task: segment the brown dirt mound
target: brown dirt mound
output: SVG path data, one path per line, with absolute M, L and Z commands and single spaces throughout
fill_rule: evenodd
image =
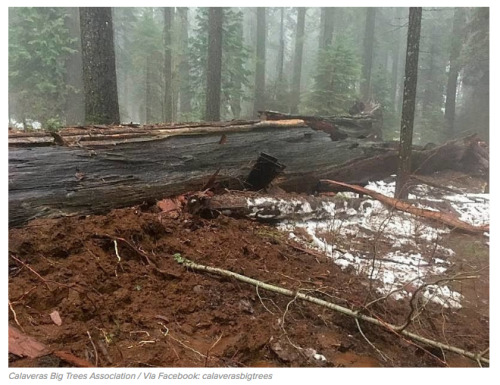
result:
M 72 352 L 76 356 L 103 367 L 227 367 L 412 366 L 476 365 L 455 355 L 421 347 L 375 326 L 362 324 L 364 334 L 388 359 L 384 360 L 365 340 L 352 319 L 315 305 L 261 290 L 231 279 L 189 271 L 174 261 L 173 254 L 178 253 L 198 263 L 225 269 L 293 290 L 307 290 L 311 295 L 353 308 L 369 299 L 367 280 L 342 270 L 326 258 L 312 251 L 304 251 L 284 234 L 271 227 L 254 222 L 223 217 L 206 220 L 183 213 L 176 219 L 163 217 L 155 208 L 135 207 L 113 211 L 109 215 L 37 220 L 23 228 L 9 230 L 9 279 L 10 323 L 49 347 L 52 351 L 63 350 Z M 466 312 L 437 309 L 421 319 L 418 331 L 442 340 L 441 324 L 446 320 L 447 341 L 477 352 L 488 346 L 487 318 L 471 318 Z M 397 323 L 403 321 L 408 311 L 408 303 L 387 300 L 373 306 L 372 315 Z M 10 355 L 10 366 L 64 366 L 68 364 L 56 357 L 28 360 Z M 58 327 L 49 316 L 56 310 L 63 323 Z M 324 356 L 326 361 L 314 356 L 315 352 Z

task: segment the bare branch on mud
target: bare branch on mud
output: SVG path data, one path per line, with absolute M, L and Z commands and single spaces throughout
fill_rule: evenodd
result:
M 468 233 L 480 233 L 489 232 L 489 225 L 475 226 L 469 224 L 449 214 L 429 210 L 416 207 L 408 203 L 395 198 L 392 198 L 357 185 L 353 185 L 341 182 L 329 180 L 321 180 L 320 182 L 325 185 L 333 186 L 334 187 L 341 186 L 357 193 L 368 195 L 377 200 L 398 210 L 410 213 L 414 215 L 443 223 L 451 228 L 461 230 Z
M 223 335 L 223 333 L 221 333 L 221 334 L 218 338 L 210 347 L 207 351 L 205 363 L 205 367 L 208 367 L 208 363 L 210 354 L 210 352 L 220 341 Z
M 67 351 L 54 351 L 53 354 L 60 359 L 66 362 L 75 366 L 76 367 L 93 367 L 93 365 L 89 363 L 89 362 L 85 360 L 75 356 L 71 353 Z
M 398 326 L 377 319 L 360 313 L 331 302 L 326 301 L 307 295 L 277 286 L 265 283 L 261 281 L 236 273 L 223 269 L 198 264 L 183 257 L 178 253 L 173 256 L 176 261 L 189 269 L 233 278 L 246 283 L 257 285 L 266 290 L 275 292 L 295 299 L 298 298 L 330 309 L 345 315 L 379 326 L 400 336 L 404 336 L 424 344 L 448 351 L 453 352 L 471 359 L 475 361 L 479 360 L 483 363 L 489 364 L 489 359 L 483 357 L 478 354 L 453 346 L 436 341 L 405 330 L 398 331 Z
M 269 313 L 273 315 L 276 313 L 274 313 L 267 308 L 263 301 L 261 296 L 260 296 L 258 288 L 260 287 L 257 284 L 256 286 L 256 293 L 261 303 L 265 310 L 269 312 Z
M 408 315 L 404 324 L 400 326 L 395 329 L 396 331 L 401 332 L 407 328 L 415 318 L 414 314 L 418 312 L 419 313 L 423 311 L 423 307 L 425 307 L 425 303 L 420 309 L 415 306 L 415 302 L 418 297 L 418 294 L 426 288 L 430 286 L 437 285 L 444 283 L 468 279 L 476 279 L 480 276 L 462 276 L 462 274 L 458 274 L 450 278 L 439 279 L 435 281 L 430 283 L 426 283 L 420 286 L 414 291 L 410 300 L 410 307 L 411 309 Z
M 361 335 L 370 346 L 383 358 L 383 360 L 387 362 L 388 360 L 388 358 L 376 347 L 373 344 L 365 335 L 363 332 L 359 323 L 359 321 L 356 317 L 355 320 L 355 321 L 359 331 Z
M 187 345 L 178 339 L 172 336 L 169 331 L 169 328 L 161 322 L 158 322 L 158 324 L 165 328 L 165 332 L 162 332 L 163 335 L 172 339 L 178 343 L 185 348 L 193 352 L 207 360 L 208 356 L 198 351 Z
M 98 353 L 95 345 L 89 332 L 88 330 L 87 332 L 86 332 L 88 336 L 92 346 L 94 350 L 95 358 L 95 366 L 98 367 Z
M 24 267 L 25 267 L 38 277 L 45 285 L 49 291 L 51 290 L 50 287 L 45 279 L 38 273 L 27 264 L 22 261 L 11 254 L 10 257 L 20 264 Z

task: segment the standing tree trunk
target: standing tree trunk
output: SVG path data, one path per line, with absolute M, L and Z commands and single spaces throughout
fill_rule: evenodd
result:
M 283 79 L 284 55 L 285 48 L 284 29 L 284 7 L 280 7 L 280 33 L 279 46 L 277 62 L 276 76 L 275 93 L 274 92 L 276 100 L 278 97 L 280 87 L 282 87 Z
M 180 21 L 180 46 L 181 48 L 179 64 L 179 81 L 180 85 L 179 89 L 180 109 L 180 113 L 185 119 L 185 115 L 191 112 L 191 94 L 189 84 L 189 71 L 188 48 L 189 31 L 188 16 L 188 8 L 182 7 L 178 7 L 177 11 Z
M 85 102 L 85 120 L 87 124 L 111 124 L 120 122 L 116 75 L 112 12 L 110 7 L 100 8 L 79 8 L 82 51 L 83 75 Z
M 163 120 L 165 122 L 172 122 L 173 118 L 172 75 L 172 8 L 168 7 L 163 8 L 164 24 L 164 81 Z
M 399 81 L 400 77 L 399 72 L 401 51 L 402 41 L 402 34 L 400 30 L 396 32 L 397 36 L 392 49 L 392 70 L 391 89 L 391 93 L 392 101 L 394 108 L 394 112 L 399 112 L 399 92 L 400 83 Z M 403 8 L 399 7 L 396 10 L 396 15 L 397 25 L 403 24 L 402 23 Z
M 446 95 L 445 112 L 445 122 L 447 131 L 449 136 L 453 137 L 454 133 L 455 107 L 456 105 L 457 80 L 460 67 L 459 62 L 459 58 L 463 35 L 463 26 L 465 23 L 465 16 L 463 8 L 455 8 L 451 38 L 451 49 L 449 63 L 449 69 Z
M 205 117 L 206 121 L 220 121 L 221 89 L 221 77 L 222 55 L 223 16 L 223 8 L 217 7 L 211 7 L 209 10 L 208 25 L 209 23 L 208 36 L 207 76 L 206 108 Z
M 303 50 L 304 36 L 305 22 L 306 8 L 297 8 L 298 12 L 297 21 L 297 26 L 295 42 L 295 51 L 293 67 L 293 78 L 292 83 L 291 102 L 291 106 L 290 110 L 292 114 L 298 113 L 298 107 L 300 103 L 300 92 L 301 76 L 302 68 Z
M 69 32 L 71 38 L 74 39 L 74 48 L 76 52 L 69 54 L 66 63 L 66 84 L 71 87 L 67 97 L 65 110 L 66 114 L 66 126 L 84 124 L 85 116 L 83 88 L 81 42 L 80 38 L 79 13 L 77 8 L 71 7 L 67 9 L 68 16 L 65 20 L 65 25 Z
M 418 63 L 421 23 L 422 11 L 422 7 L 411 7 L 409 13 L 409 20 L 406 57 L 405 74 L 402 113 L 398 167 L 395 192 L 395 198 L 402 199 L 407 199 L 409 184 L 407 183 L 411 172 L 411 152 L 413 133 L 413 126 L 415 111 L 416 94 L 417 86 Z
M 322 7 L 321 10 L 320 22 L 319 45 L 319 50 L 325 49 L 332 44 L 334 24 L 334 8 L 328 7 Z
M 266 23 L 266 8 L 260 6 L 257 10 L 256 53 L 255 89 L 254 98 L 254 107 L 253 116 L 257 118 L 259 110 L 264 110 L 266 105 L 265 100 L 265 83 L 266 61 L 266 36 L 267 32 Z
M 153 102 L 152 79 L 152 54 L 149 54 L 146 61 L 145 91 L 145 123 L 153 123 Z
M 375 39 L 374 37 L 375 33 L 375 26 L 376 8 L 370 7 L 366 9 L 366 14 L 365 33 L 364 40 L 363 73 L 363 77 L 361 87 L 362 98 L 366 101 L 370 100 L 372 95 L 372 73 L 373 55 Z
M 434 24 L 428 32 L 430 36 L 430 48 L 428 52 L 428 58 L 426 72 L 422 80 L 424 90 L 422 98 L 420 114 L 422 118 L 430 117 L 432 114 L 432 110 L 439 102 L 435 99 L 443 97 L 441 89 L 436 89 L 436 85 L 440 85 L 436 80 L 436 75 L 438 71 L 436 67 L 436 56 L 438 52 L 437 46 L 437 42 L 439 39 L 439 35 L 436 27 Z M 442 107 L 438 104 L 440 109 Z
M 239 119 L 241 115 L 242 106 L 241 106 L 243 98 L 241 92 L 236 92 L 230 95 L 229 101 L 230 107 L 232 114 L 232 119 Z M 240 41 L 244 41 L 244 32 L 242 23 L 237 23 L 237 25 L 235 26 L 237 37 Z M 243 86 L 240 78 L 236 76 L 233 80 L 234 86 L 234 90 L 241 90 Z

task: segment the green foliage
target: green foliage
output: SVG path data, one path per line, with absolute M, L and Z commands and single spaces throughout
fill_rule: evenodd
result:
M 356 98 L 356 82 L 359 78 L 360 74 L 360 63 L 351 46 L 344 39 L 338 38 L 335 44 L 319 52 L 316 67 L 313 90 L 309 96 L 308 105 L 308 110 L 313 113 L 321 115 L 340 114 L 346 112 Z
M 63 127 L 63 124 L 59 117 L 58 116 L 56 117 L 47 119 L 46 123 L 45 124 L 45 128 L 50 131 L 57 131 Z
M 241 103 L 245 97 L 245 91 L 248 86 L 251 73 L 247 67 L 250 56 L 250 50 L 243 42 L 243 28 L 242 24 L 243 16 L 241 11 L 230 8 L 224 8 L 222 54 L 221 115 L 222 119 L 238 118 L 241 108 Z M 192 118 L 201 119 L 204 113 L 205 107 L 207 58 L 208 42 L 208 8 L 200 8 L 196 16 L 197 25 L 194 31 L 194 37 L 190 38 L 189 47 L 190 69 L 190 83 L 193 96 L 192 104 L 193 110 Z
M 43 127 L 47 127 L 49 120 L 64 115 L 65 101 L 69 91 L 65 81 L 66 69 L 65 65 L 67 57 L 74 52 L 75 41 L 70 39 L 68 30 L 65 24 L 65 8 L 39 8 L 25 7 L 23 8 L 10 8 L 9 13 L 9 94 L 10 116 L 19 121 L 30 119 L 41 121 Z

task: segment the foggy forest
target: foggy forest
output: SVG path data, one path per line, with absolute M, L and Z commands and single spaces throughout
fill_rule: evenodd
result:
M 9 379 L 28 379 L 22 367 L 55 367 L 67 372 L 52 371 L 52 380 L 75 379 L 67 367 L 94 368 L 77 373 L 80 379 L 191 379 L 272 380 L 273 368 L 402 367 L 490 367 L 490 320 L 489 7 L 67 7 L 9 7 L 8 39 L 9 271 Z M 311 381 L 299 373 L 279 372 L 291 380 Z M 185 372 L 187 367 L 229 369 Z
M 119 122 L 147 123 L 255 118 L 259 109 L 296 113 L 325 115 L 346 112 L 356 100 L 373 101 L 382 105 L 384 116 L 384 136 L 390 139 L 399 138 L 408 18 L 408 8 L 287 8 L 224 8 L 220 20 L 222 31 L 220 105 L 214 116 L 207 117 L 206 103 L 209 42 L 209 10 L 204 8 L 114 8 L 101 18 L 110 28 L 106 52 L 100 53 L 114 59 L 119 110 Z M 489 76 L 488 8 L 424 8 L 422 17 L 414 138 L 417 143 L 438 142 L 470 131 L 472 125 L 484 139 L 488 140 Z M 92 121 L 85 113 L 80 17 L 77 8 L 9 8 L 9 121 L 26 129 L 40 127 L 53 129 Z

